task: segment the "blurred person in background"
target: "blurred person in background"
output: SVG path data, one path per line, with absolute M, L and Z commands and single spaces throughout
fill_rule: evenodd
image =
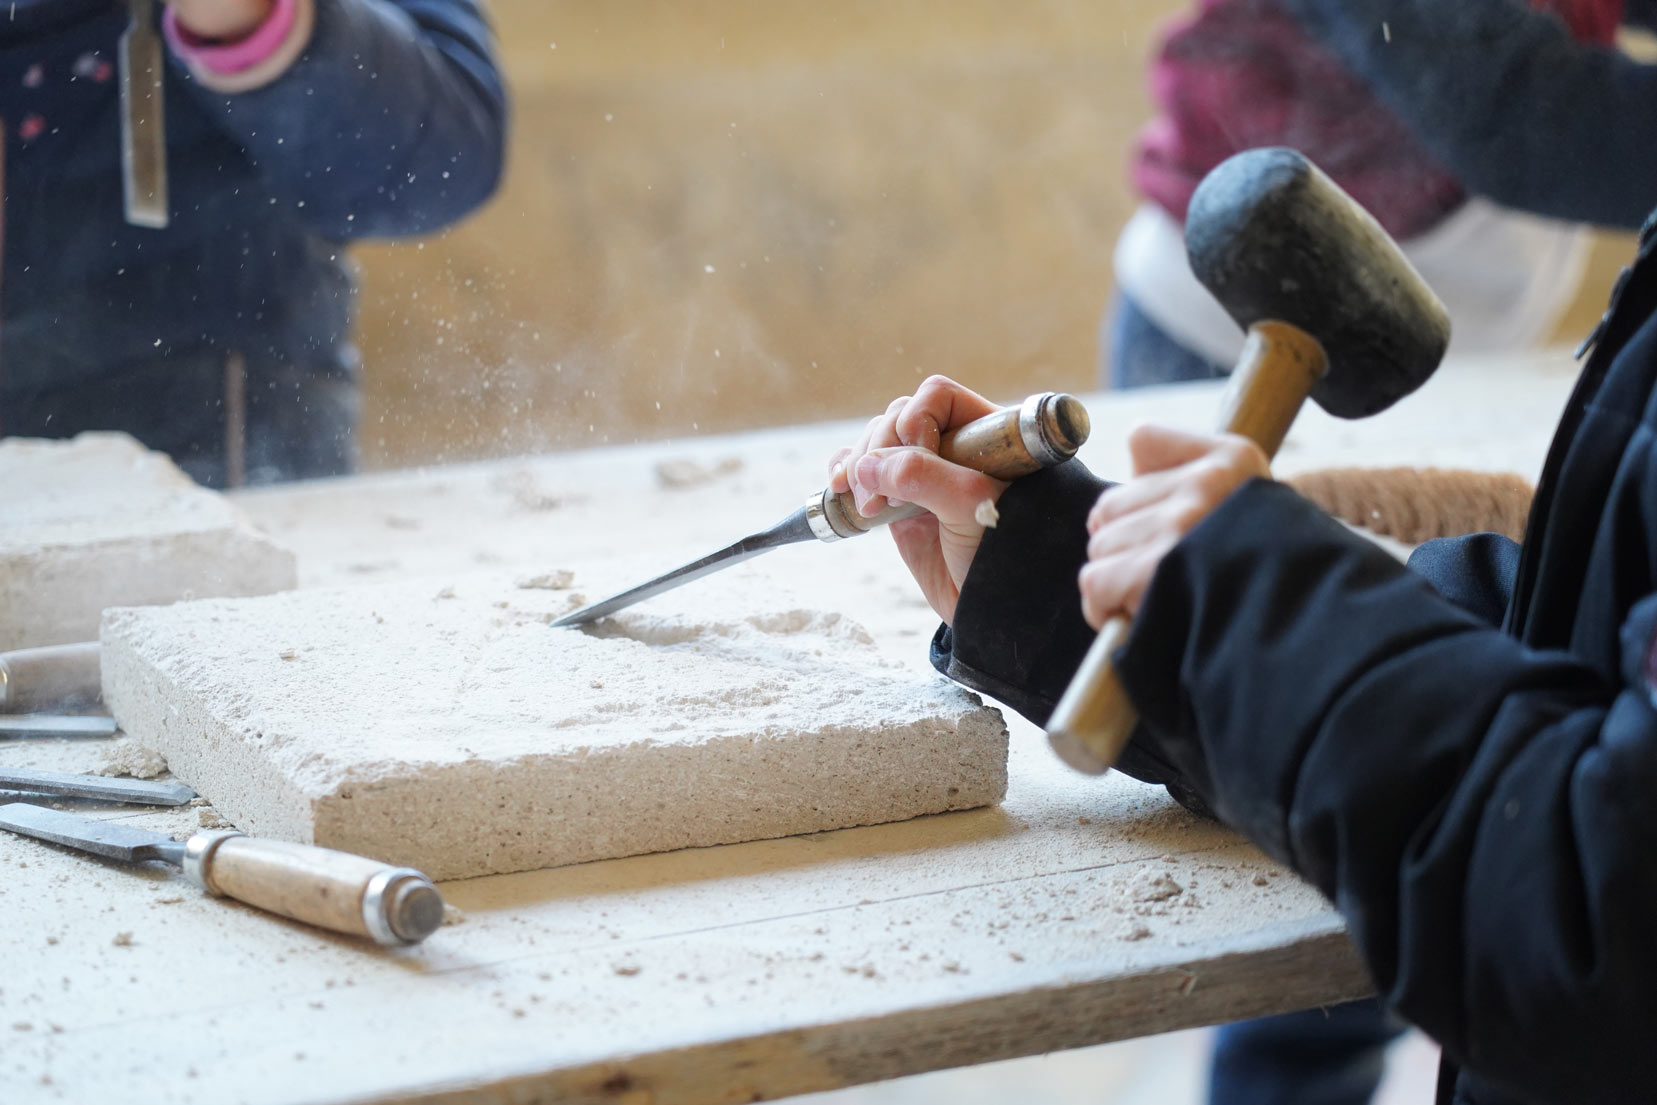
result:
M 476 209 L 493 193 L 502 172 L 507 104 L 489 26 L 477 0 L 176 0 L 151 14 L 164 43 L 164 127 L 168 192 L 164 227 L 132 226 L 124 216 L 119 41 L 129 22 L 128 5 L 111 0 L 4 0 L 0 5 L 0 124 L 4 130 L 3 274 L 0 278 L 0 434 L 64 438 L 86 430 L 121 430 L 168 454 L 199 483 L 218 486 L 340 474 L 353 468 L 357 357 L 350 341 L 354 287 L 343 244 L 359 238 L 430 233 Z
M 1650 27 L 1657 16 L 1652 0 L 1339 0 L 1201 0 L 1169 29 L 1150 70 L 1150 88 L 1158 113 L 1135 144 L 1131 176 L 1143 202 L 1116 242 L 1116 295 L 1104 324 L 1102 370 L 1111 387 L 1129 387 L 1225 375 L 1242 346 L 1242 333 L 1191 275 L 1181 240 L 1186 203 L 1205 173 L 1235 151 L 1262 146 L 1288 145 L 1309 156 L 1379 220 L 1451 310 L 1453 353 L 1510 352 L 1546 343 L 1580 283 L 1588 242 L 1584 225 L 1638 228 L 1657 195 L 1657 68 L 1637 63 L 1613 48 L 1619 26 Z

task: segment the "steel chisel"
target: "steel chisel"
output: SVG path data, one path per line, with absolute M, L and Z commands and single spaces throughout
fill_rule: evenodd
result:
M 0 765 L 0 789 L 44 795 L 163 806 L 181 806 L 197 797 L 196 791 L 183 784 L 62 772 L 27 768 L 10 768 Z
M 180 843 L 166 835 L 23 803 L 0 804 L 0 828 L 108 858 L 130 862 L 158 860 L 181 867 L 188 880 L 212 895 L 229 897 L 285 917 L 393 946 L 419 943 L 441 925 L 445 906 L 439 893 L 424 875 L 413 869 L 392 866 L 361 856 L 308 845 L 251 838 L 234 831 L 201 832 Z

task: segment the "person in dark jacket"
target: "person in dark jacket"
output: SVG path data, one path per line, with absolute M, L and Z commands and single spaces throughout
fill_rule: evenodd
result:
M 0 434 L 61 437 L 92 429 L 124 430 L 168 453 L 192 476 L 210 486 L 337 474 L 351 469 L 357 397 L 350 331 L 354 290 L 343 246 L 357 238 L 429 233 L 469 213 L 491 195 L 502 172 L 506 99 L 488 25 L 476 0 L 178 0 L 155 14 L 165 41 L 164 110 L 169 196 L 165 228 L 128 225 L 123 213 L 118 48 L 129 10 L 115 0 L 14 0 L 0 10 L 0 125 L 4 131 L 3 273 L 0 277 Z
M 892 498 L 933 511 L 892 527 L 901 551 L 944 623 L 931 646 L 939 670 L 1044 723 L 1107 612 L 1133 612 L 1134 630 L 1115 660 L 1143 720 L 1120 767 L 1217 816 L 1313 883 L 1339 908 L 1385 1002 L 1443 1045 L 1439 1102 L 1458 1105 L 1564 1105 L 1651 1102 L 1657 1077 L 1657 567 L 1657 232 L 1648 221 L 1636 261 L 1620 283 L 1548 453 L 1523 545 L 1487 534 L 1423 544 L 1406 567 L 1267 476 L 1264 456 L 1247 440 L 1144 428 L 1132 438 L 1137 477 L 1110 490 L 1075 461 L 1006 486 L 936 457 L 937 434 L 991 409 L 983 399 L 940 377 L 898 402 L 832 463 L 830 480 L 873 511 Z M 973 520 L 982 499 L 996 499 L 1000 522 L 987 532 Z
M 1618 29 L 1650 32 L 1657 23 L 1657 4 L 1650 0 L 1191 0 L 1154 59 L 1149 87 L 1158 111 L 1135 145 L 1132 176 L 1144 200 L 1117 240 L 1114 299 L 1103 326 L 1104 376 L 1113 388 L 1224 376 L 1237 361 L 1244 336 L 1190 271 L 1181 237 L 1186 205 L 1201 176 L 1231 153 L 1256 146 L 1288 144 L 1311 156 L 1378 219 L 1450 310 L 1453 353 L 1498 353 L 1538 347 L 1549 339 L 1580 282 L 1590 243 L 1588 224 L 1634 230 L 1651 206 L 1657 171 L 1657 64 L 1616 49 Z M 1381 1076 L 1383 1050 L 1399 1029 L 1373 1002 L 1222 1027 L 1216 1035 L 1210 1105 L 1357 1105 L 1370 1101 Z

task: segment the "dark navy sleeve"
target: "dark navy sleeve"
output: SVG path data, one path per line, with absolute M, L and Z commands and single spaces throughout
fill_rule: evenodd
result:
M 1614 49 L 1577 43 L 1560 20 L 1511 0 L 1277 0 L 1377 93 L 1470 191 L 1505 205 L 1561 219 L 1628 228 L 1639 227 L 1652 205 L 1657 169 L 1657 66 L 1641 64 Z M 1650 21 L 1650 2 L 1630 4 L 1630 17 Z
M 1515 587 L 1521 546 L 1505 536 L 1493 533 L 1479 533 L 1460 537 L 1430 540 L 1417 547 L 1408 560 L 1409 567 L 1433 586 L 1440 594 L 1488 625 L 1497 626 L 1502 624 Z
M 1163 560 L 1117 666 L 1143 717 L 1140 736 L 1227 821 L 1314 882 L 1341 910 L 1383 996 L 1466 1067 L 1528 1101 L 1632 1101 L 1657 1081 L 1652 984 L 1657 975 L 1657 718 L 1650 687 L 1657 596 L 1637 604 L 1622 631 L 1624 678 L 1610 679 L 1566 653 L 1537 651 L 1452 603 L 1421 578 L 1278 483 L 1254 480 L 1229 498 Z
M 318 232 L 331 239 L 418 234 L 439 228 L 473 210 L 494 192 L 503 167 L 507 105 L 505 88 L 494 58 L 492 33 L 476 0 L 315 0 L 315 26 L 309 45 L 293 66 L 265 87 L 231 95 L 188 82 L 208 112 L 248 151 L 279 203 L 293 205 Z

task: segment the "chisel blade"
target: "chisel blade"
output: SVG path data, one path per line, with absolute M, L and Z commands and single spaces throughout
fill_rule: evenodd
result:
M 737 564 L 783 545 L 820 539 L 808 519 L 809 507 L 803 507 L 769 529 L 746 537 L 723 549 L 639 585 L 578 609 L 552 622 L 552 627 L 577 626 L 603 617 L 651 597 Z
M 165 69 L 162 43 L 153 18 L 153 0 L 129 0 L 130 22 L 119 43 L 119 76 L 124 197 L 126 220 L 133 225 L 156 229 L 166 228 L 169 220 L 163 85 Z
M 114 718 L 102 715 L 60 715 L 38 714 L 8 715 L 0 714 L 0 738 L 100 738 L 113 736 L 118 730 L 118 725 Z
M 184 845 L 163 834 L 132 828 L 116 823 L 82 817 L 26 803 L 10 803 L 0 806 L 0 827 L 24 835 L 78 849 L 108 858 L 126 861 L 159 859 L 177 865 L 183 861 Z

